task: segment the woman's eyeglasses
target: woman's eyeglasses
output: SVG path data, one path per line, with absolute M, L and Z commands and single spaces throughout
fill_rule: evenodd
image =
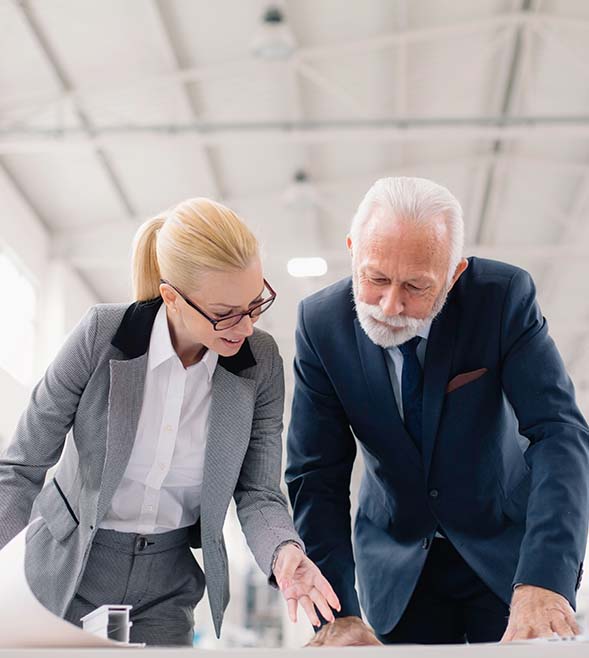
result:
M 192 308 L 202 315 L 212 324 L 215 331 L 222 331 L 236 326 L 245 316 L 249 316 L 252 320 L 256 319 L 270 307 L 276 298 L 276 292 L 264 278 L 264 284 L 270 295 L 269 297 L 252 306 L 248 311 L 232 315 L 219 319 L 215 319 L 211 317 L 203 310 L 189 299 L 185 294 L 168 281 L 164 279 L 160 279 L 160 283 L 168 285 Z

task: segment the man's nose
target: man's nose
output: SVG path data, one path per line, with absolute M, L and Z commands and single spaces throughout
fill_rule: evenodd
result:
M 388 316 L 396 316 L 402 313 L 404 309 L 404 304 L 401 290 L 395 286 L 390 286 L 382 296 L 380 302 L 380 306 L 383 313 Z

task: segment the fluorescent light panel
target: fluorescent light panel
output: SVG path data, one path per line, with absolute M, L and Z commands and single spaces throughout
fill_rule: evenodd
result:
M 314 277 L 323 276 L 327 271 L 328 267 L 325 259 L 318 257 L 310 257 L 306 258 L 293 258 L 288 261 L 287 268 L 289 274 L 294 277 Z

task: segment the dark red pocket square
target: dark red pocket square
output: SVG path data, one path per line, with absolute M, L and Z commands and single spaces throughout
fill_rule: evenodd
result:
M 474 381 L 484 375 L 488 370 L 487 368 L 481 368 L 479 369 L 459 374 L 452 378 L 448 384 L 446 390 L 447 394 L 452 392 L 461 387 Z

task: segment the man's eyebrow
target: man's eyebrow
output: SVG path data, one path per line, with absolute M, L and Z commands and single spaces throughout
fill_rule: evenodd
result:
M 370 265 L 365 266 L 365 271 L 370 271 L 371 274 L 376 274 L 374 275 L 385 277 L 383 278 L 388 278 L 388 276 L 375 267 Z
M 221 306 L 228 309 L 238 309 L 242 307 L 228 305 L 224 303 L 210 303 L 209 306 Z M 262 296 L 264 291 L 265 286 L 264 286 L 261 291 L 254 300 L 252 300 L 249 304 L 250 306 L 255 303 L 262 300 Z
M 407 279 L 407 282 L 425 282 L 430 283 L 434 280 L 433 279 L 427 275 L 423 274 L 425 275 L 420 275 Z

